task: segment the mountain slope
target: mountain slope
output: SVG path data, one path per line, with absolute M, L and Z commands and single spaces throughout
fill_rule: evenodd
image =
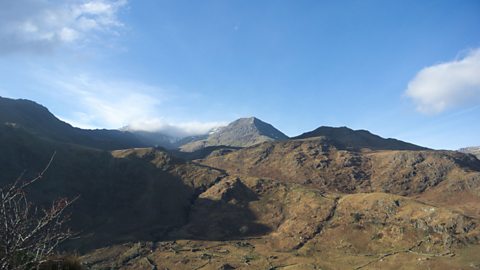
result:
M 178 139 L 174 137 L 164 134 L 160 132 L 138 131 L 134 130 L 124 130 L 122 131 L 128 132 L 134 135 L 143 145 L 152 146 L 157 146 L 162 147 L 168 149 L 174 149 L 178 147 L 176 143 Z
M 479 160 L 480 158 L 480 146 L 476 146 L 478 147 L 468 147 L 459 149 L 458 151 L 465 153 L 471 154 L 475 155 Z
M 110 150 L 144 146 L 150 145 L 141 141 L 132 133 L 115 130 L 85 130 L 73 127 L 57 118 L 46 108 L 32 101 L 21 99 L 14 100 L 0 97 L 0 125 L 7 125 L 23 129 L 37 136 L 49 139 L 53 141 L 75 144 L 93 148 Z
M 212 133 L 205 139 L 188 143 L 180 147 L 181 150 L 187 152 L 192 152 L 206 147 L 213 146 L 247 147 L 268 141 L 281 140 L 285 140 L 289 138 L 280 131 L 269 124 L 262 121 L 254 117 L 249 118 L 241 118 L 229 124 L 228 126 L 220 128 L 216 131 Z
M 355 149 L 368 148 L 374 150 L 426 150 L 427 148 L 408 143 L 395 139 L 390 138 L 386 139 L 365 130 L 355 130 L 345 127 L 328 127 L 322 126 L 312 131 L 304 133 L 291 139 L 307 139 L 317 137 L 324 137 L 329 139 L 339 148 L 347 149 L 345 148 Z
M 384 192 L 407 196 L 419 196 L 428 193 L 428 201 L 442 204 L 449 198 L 450 206 L 469 215 L 480 217 L 480 161 L 471 156 L 453 151 L 400 151 L 394 150 L 370 151 L 348 151 L 339 149 L 329 143 L 325 138 L 318 139 L 269 142 L 221 155 L 211 156 L 201 162 L 206 165 L 225 170 L 231 173 L 256 177 L 263 177 L 291 183 L 292 182 L 314 187 L 325 192 L 355 193 L 360 192 Z M 462 199 L 453 200 L 452 192 L 462 194 Z
M 243 176 L 230 176 L 222 179 L 203 192 L 194 200 L 187 225 L 171 232 L 171 241 L 131 243 L 99 249 L 82 257 L 84 262 L 94 269 L 116 268 L 121 269 L 307 269 L 448 269 L 467 269 L 480 263 L 478 240 L 480 236 L 479 219 L 470 217 L 444 207 L 438 207 L 407 197 L 383 193 L 368 193 L 346 194 L 325 193 L 315 189 L 292 183 L 282 183 L 269 179 Z

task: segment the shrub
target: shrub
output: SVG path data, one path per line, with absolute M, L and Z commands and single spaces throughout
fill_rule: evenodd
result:
M 75 200 L 70 200 L 63 198 L 54 201 L 50 207 L 45 209 L 40 209 L 27 200 L 25 188 L 40 180 L 52 162 L 55 155 L 53 155 L 50 161 L 45 168 L 36 178 L 26 181 L 19 177 L 13 184 L 0 188 L 0 270 L 15 270 L 34 269 L 46 262 L 53 253 L 60 243 L 71 237 L 72 233 L 65 225 L 68 219 L 64 212 Z

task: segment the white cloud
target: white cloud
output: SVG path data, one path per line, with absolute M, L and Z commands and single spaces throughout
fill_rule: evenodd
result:
M 153 118 L 132 122 L 124 129 L 132 131 L 140 131 L 159 132 L 175 137 L 184 137 L 189 136 L 206 134 L 214 128 L 215 128 L 227 125 L 227 122 L 202 122 L 194 121 L 188 122 L 172 123 L 167 120 L 161 118 L 157 118 Z
M 467 54 L 465 57 L 456 60 L 427 67 L 418 72 L 413 80 L 409 82 L 406 94 L 409 97 L 416 103 L 418 111 L 428 114 L 436 114 L 452 108 L 468 105 L 473 105 L 480 104 L 480 49 L 476 49 Z
M 157 111 L 157 107 L 167 98 L 165 91 L 159 88 L 137 82 L 125 81 L 116 81 L 99 79 L 88 75 L 64 76 L 56 74 L 57 76 L 46 75 L 45 77 L 51 87 L 62 93 L 62 99 L 73 102 L 77 110 L 70 116 L 65 118 L 69 119 L 82 126 L 93 126 L 107 128 L 119 128 L 128 125 L 132 122 L 147 119 L 153 116 Z
M 93 39 L 102 34 L 115 34 L 122 25 L 118 18 L 118 11 L 127 4 L 127 0 L 75 0 L 62 2 L 53 0 L 15 0 L 13 1 L 0 1 L 0 53 L 5 53 L 21 51 L 39 52 L 51 50 L 63 44 L 80 44 L 88 42 Z
M 170 111 L 167 103 L 173 101 L 175 95 L 168 91 L 161 88 L 137 82 L 123 80 L 111 80 L 99 79 L 90 75 L 67 75 L 57 72 L 40 71 L 36 74 L 51 94 L 52 98 L 59 99 L 67 109 L 59 117 L 63 120 L 77 127 L 90 129 L 95 128 L 106 128 L 111 129 L 124 128 L 128 130 L 156 132 L 161 132 L 170 136 L 179 137 L 206 134 L 213 128 L 225 125 L 225 122 L 177 121 Z M 170 118 L 164 116 L 168 114 Z

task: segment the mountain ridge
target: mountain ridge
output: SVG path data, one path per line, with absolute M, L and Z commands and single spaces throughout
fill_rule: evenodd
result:
M 368 148 L 374 150 L 429 150 L 427 148 L 410 143 L 404 142 L 400 140 L 391 138 L 384 138 L 378 135 L 374 134 L 367 130 L 354 130 L 344 126 L 337 127 L 322 126 L 312 131 L 306 132 L 296 137 L 292 137 L 292 139 L 308 139 L 318 137 L 326 137 L 336 143 L 337 147 L 346 148 L 355 148 L 359 149 L 364 148 Z
M 27 131 L 38 136 L 56 141 L 75 144 L 99 149 L 108 150 L 146 146 L 148 145 L 139 140 L 134 134 L 117 130 L 98 129 L 94 130 L 89 130 L 77 128 L 59 119 L 54 115 L 45 107 L 33 101 L 22 99 L 12 99 L 0 97 L 0 124 L 7 125 L 17 128 L 25 129 Z
M 303 140 L 318 137 L 326 137 L 339 148 L 352 149 L 369 148 L 373 150 L 427 150 L 428 148 L 390 138 L 386 139 L 365 130 L 355 130 L 345 127 L 330 127 L 322 126 L 312 131 L 290 138 L 272 125 L 254 117 L 240 118 L 223 127 L 217 128 L 208 134 L 178 138 L 174 138 L 159 132 L 150 132 L 123 130 L 111 130 L 105 129 L 87 130 L 74 127 L 67 123 L 60 120 L 45 107 L 35 102 L 24 99 L 12 99 L 0 97 L 0 123 L 26 129 L 30 132 L 53 140 L 106 150 L 112 150 L 136 147 L 145 147 L 160 146 L 171 150 L 180 149 L 176 153 L 201 151 L 207 153 L 204 149 L 218 149 L 222 147 L 247 147 L 268 141 L 285 140 L 291 139 L 296 140 Z

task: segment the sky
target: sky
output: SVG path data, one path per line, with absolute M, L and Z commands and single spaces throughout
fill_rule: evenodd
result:
M 363 0 L 354 1 L 218 0 L 209 1 L 117 0 L 0 0 L 0 96 L 33 100 L 45 106 L 60 119 L 82 128 L 119 128 L 127 126 L 133 129 L 165 132 L 177 136 L 200 134 L 241 117 L 255 116 L 273 125 L 291 137 L 321 126 L 347 126 L 354 129 L 365 129 L 384 137 L 391 137 L 437 149 L 453 149 L 480 144 L 480 0 L 399 1 Z

